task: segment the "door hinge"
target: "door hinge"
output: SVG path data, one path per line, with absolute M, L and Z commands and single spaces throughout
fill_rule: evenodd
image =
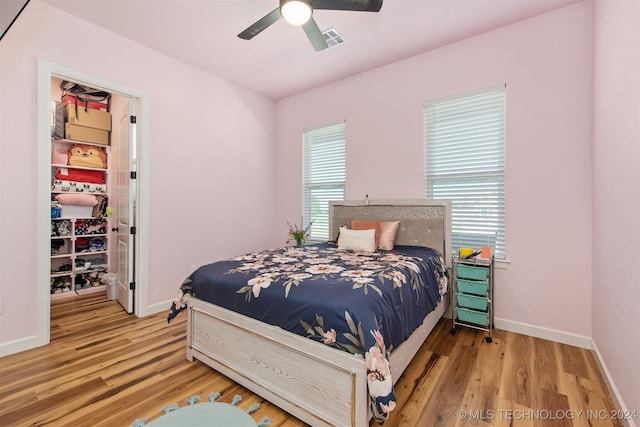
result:
M 136 171 L 130 171 L 130 179 L 137 179 L 137 175 Z
M 135 290 L 135 282 L 130 282 L 129 287 L 130 290 Z
M 137 227 L 134 226 L 130 227 L 130 233 L 131 235 L 135 235 L 136 233 L 136 228 Z
M 137 122 L 137 117 L 132 115 L 131 117 L 130 115 L 130 123 L 132 124 L 136 124 Z

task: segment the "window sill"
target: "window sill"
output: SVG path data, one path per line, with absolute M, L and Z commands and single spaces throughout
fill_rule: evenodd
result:
M 507 270 L 510 263 L 510 259 L 503 259 L 499 260 L 494 260 L 494 265 L 495 269 L 500 269 Z

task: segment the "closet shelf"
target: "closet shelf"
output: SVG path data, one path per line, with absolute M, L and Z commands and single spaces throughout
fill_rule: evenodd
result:
M 86 167 L 78 166 L 74 166 L 63 164 L 51 164 L 52 168 L 60 168 L 75 169 L 80 170 L 99 171 L 104 173 L 108 173 L 107 169 L 98 168 Z
M 108 150 L 110 146 L 91 142 L 82 141 L 66 139 L 52 139 L 52 143 L 60 143 L 72 145 L 77 144 L 88 145 L 93 146 L 100 147 L 108 151 Z

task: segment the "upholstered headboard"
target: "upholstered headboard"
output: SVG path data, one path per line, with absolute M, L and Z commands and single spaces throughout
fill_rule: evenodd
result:
M 361 220 L 400 221 L 400 225 L 396 239 L 396 244 L 401 245 L 427 246 L 438 250 L 443 254 L 447 266 L 451 267 L 451 200 L 443 200 L 413 199 L 411 200 L 382 200 L 334 201 L 329 203 L 329 224 L 330 240 L 334 240 L 338 237 L 339 227 L 343 225 L 350 227 L 352 220 Z

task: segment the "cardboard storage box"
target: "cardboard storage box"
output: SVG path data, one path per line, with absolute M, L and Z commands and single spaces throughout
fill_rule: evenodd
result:
M 64 115 L 64 105 L 60 102 L 55 102 L 55 108 L 54 119 L 55 121 L 53 125 L 52 136 L 55 139 L 64 139 L 65 128 L 64 127 L 65 122 Z
M 74 125 L 69 123 L 65 123 L 65 139 L 74 140 L 76 141 L 93 143 L 103 145 L 108 145 L 109 141 L 109 131 L 95 128 Z
M 93 207 L 89 206 L 69 205 L 64 205 L 60 204 L 60 218 L 91 218 L 93 211 Z
M 76 98 L 75 96 L 66 94 L 61 97 L 61 100 L 64 105 L 76 105 L 79 107 L 83 107 L 87 106 L 89 108 L 104 111 L 108 111 L 108 104 L 101 102 L 89 101 L 88 104 L 84 101 Z
M 110 131 L 111 129 L 111 114 L 107 112 L 94 109 L 79 107 L 72 105 L 65 105 L 65 114 L 66 122 L 74 125 L 95 128 Z

